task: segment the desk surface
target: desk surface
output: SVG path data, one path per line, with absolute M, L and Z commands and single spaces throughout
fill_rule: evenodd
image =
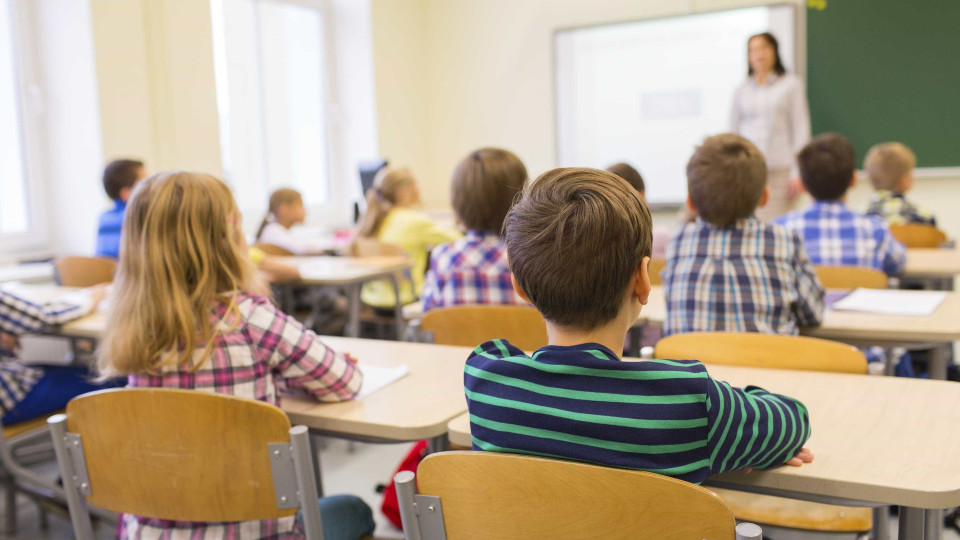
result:
M 785 466 L 749 474 L 731 472 L 711 478 L 726 483 L 776 490 L 784 494 L 793 493 L 835 497 L 855 501 L 926 508 L 945 508 L 960 505 L 960 472 L 956 451 L 960 444 L 960 384 L 938 381 L 722 366 L 709 366 L 712 376 L 738 386 L 751 384 L 800 399 L 810 410 L 813 435 L 807 445 L 815 454 L 814 463 L 798 468 Z M 451 443 L 470 447 L 469 418 L 464 414 L 449 423 Z
M 55 273 L 54 264 L 47 262 L 42 263 L 30 263 L 4 266 L 0 267 L 0 282 L 10 282 L 14 281 L 33 282 L 41 282 L 52 281 Z
M 823 324 L 819 327 L 801 328 L 801 334 L 807 336 L 844 341 L 860 341 L 878 345 L 906 343 L 944 343 L 960 340 L 960 293 L 947 292 L 947 298 L 930 317 L 897 316 L 828 310 L 825 314 Z M 662 325 L 666 316 L 666 308 L 663 288 L 655 285 L 651 292 L 648 303 L 641 311 L 639 323 Z
M 368 257 L 361 258 L 328 256 L 318 256 L 314 257 L 284 257 L 279 260 L 298 268 L 301 274 L 301 280 L 296 284 L 327 286 L 350 285 L 390 275 L 411 268 L 411 263 L 407 258 L 398 256 Z
M 907 249 L 907 262 L 904 277 L 927 278 L 950 278 L 960 275 L 960 249 L 950 248 L 934 248 L 930 249 Z

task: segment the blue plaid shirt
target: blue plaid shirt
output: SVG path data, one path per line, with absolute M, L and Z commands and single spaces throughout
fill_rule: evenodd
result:
M 889 275 L 902 274 L 906 265 L 906 247 L 894 238 L 882 218 L 860 214 L 851 210 L 840 201 L 816 201 L 807 209 L 789 213 L 774 222 L 800 234 L 803 238 L 807 252 L 813 264 L 819 265 L 868 267 L 880 270 Z
M 700 219 L 679 228 L 668 245 L 663 280 L 667 311 L 663 335 L 699 331 L 729 331 L 797 335 L 799 326 L 818 326 L 822 319 L 825 291 L 808 259 L 800 237 L 784 228 L 764 224 L 752 216 L 722 227 L 715 227 Z
M 508 263 L 506 247 L 497 234 L 471 230 L 461 239 L 435 248 L 431 254 L 430 266 L 425 278 L 422 295 L 423 311 L 449 306 L 475 304 L 512 305 L 528 305 L 514 291 L 511 278 L 512 274 Z

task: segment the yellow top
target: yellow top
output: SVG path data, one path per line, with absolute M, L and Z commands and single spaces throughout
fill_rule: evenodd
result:
M 259 267 L 260 263 L 265 259 L 266 255 L 264 251 L 259 248 L 255 247 L 249 247 L 249 256 L 254 265 Z
M 454 241 L 463 235 L 457 231 L 440 227 L 423 213 L 406 208 L 393 208 L 386 216 L 380 228 L 377 239 L 381 242 L 399 246 L 411 260 L 413 265 L 411 270 L 416 294 L 411 288 L 408 280 L 404 279 L 399 280 L 402 304 L 414 302 L 422 289 L 428 260 L 429 250 L 436 246 Z M 392 285 L 388 279 L 368 283 L 363 286 L 361 297 L 364 303 L 380 308 L 388 309 L 394 307 L 396 303 Z

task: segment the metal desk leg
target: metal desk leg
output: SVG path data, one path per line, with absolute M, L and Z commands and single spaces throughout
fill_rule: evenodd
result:
M 899 514 L 899 528 L 898 540 L 922 540 L 924 537 L 925 513 L 923 509 L 917 508 L 905 507 L 901 506 Z
M 395 314 L 396 336 L 398 341 L 402 341 L 404 336 L 405 324 L 403 314 L 403 305 L 401 297 L 401 292 L 398 280 L 396 274 L 391 274 L 390 278 L 395 296 L 395 304 L 394 308 Z
M 952 342 L 945 344 L 939 344 L 932 349 L 930 361 L 928 368 L 930 379 L 939 380 L 946 380 L 947 374 L 947 360 L 948 356 L 946 348 L 952 346 Z
M 444 433 L 428 440 L 427 452 L 429 455 L 437 452 L 450 451 L 450 445 L 448 433 Z
M 871 538 L 873 540 L 889 540 L 890 536 L 889 525 L 889 506 L 882 506 L 872 508 L 873 524 Z
M 347 337 L 359 337 L 360 329 L 360 309 L 361 299 L 360 299 L 362 284 L 353 284 L 348 288 L 349 306 L 349 310 L 347 326 Z
M 924 538 L 928 540 L 941 540 L 944 526 L 943 521 L 944 518 L 942 509 L 926 509 L 924 512 L 925 517 Z
M 313 465 L 316 477 L 317 490 L 320 497 L 324 496 L 322 477 L 320 454 L 320 448 L 323 446 L 319 436 L 312 433 L 309 434 Z

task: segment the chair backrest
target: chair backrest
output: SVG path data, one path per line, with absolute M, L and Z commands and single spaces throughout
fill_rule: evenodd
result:
M 836 372 L 858 374 L 867 374 L 867 363 L 864 354 L 854 347 L 846 344 L 816 338 L 752 333 L 704 332 L 673 335 L 660 340 L 656 345 L 654 353 L 656 358 L 681 360 L 692 359 L 708 364 L 715 364 L 765 368 Z
M 474 347 L 488 340 L 502 338 L 523 350 L 532 351 L 548 344 L 545 321 L 535 308 L 522 306 L 482 305 L 465 305 L 435 309 L 428 312 L 422 317 L 421 330 L 433 332 L 435 344 Z
M 421 495 L 439 497 L 446 537 L 450 540 L 496 538 L 500 539 L 661 538 L 734 539 L 734 516 L 720 498 L 708 490 L 687 482 L 652 473 L 503 453 L 454 451 L 429 455 L 419 466 L 416 477 Z M 423 540 L 431 540 L 429 534 L 423 534 Z
M 294 253 L 282 247 L 278 246 L 274 244 L 266 243 L 256 243 L 253 247 L 257 248 L 264 252 L 266 255 L 283 257 L 284 256 L 293 256 Z
M 649 266 L 649 274 L 651 285 L 658 286 L 663 284 L 661 274 L 665 266 L 665 260 L 661 259 L 651 259 Z
M 814 267 L 820 281 L 826 289 L 852 289 L 859 288 L 882 289 L 888 288 L 889 279 L 884 272 L 873 268 L 849 266 L 819 266 Z
M 267 446 L 273 443 L 284 443 L 290 448 L 291 430 L 288 418 L 279 408 L 266 403 L 219 394 L 177 389 L 136 388 L 100 391 L 80 396 L 70 401 L 66 409 L 66 430 L 80 437 L 90 493 L 85 496 L 90 503 L 112 511 L 168 520 L 223 522 L 272 519 L 296 514 L 297 508 L 278 508 L 271 462 L 281 460 Z M 60 419 L 52 417 L 51 427 L 58 428 Z
M 405 254 L 402 248 L 396 245 L 382 242 L 374 238 L 364 237 L 358 237 L 350 244 L 349 253 L 351 257 L 366 257 L 389 256 L 404 256 Z
M 112 282 L 117 264 L 113 259 L 108 258 L 73 256 L 57 258 L 54 263 L 58 284 L 67 287 L 88 287 L 99 284 Z
M 909 248 L 934 248 L 941 247 L 947 240 L 946 234 L 935 226 L 915 223 L 910 224 L 894 225 L 890 225 L 890 231 L 895 238 Z

